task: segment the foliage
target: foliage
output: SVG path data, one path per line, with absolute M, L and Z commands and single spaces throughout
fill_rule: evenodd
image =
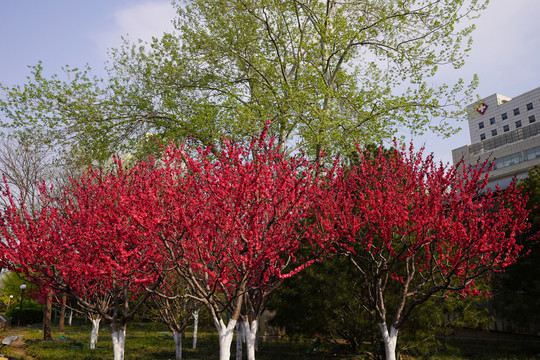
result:
M 0 280 L 0 298 L 3 303 L 7 306 L 10 301 L 10 295 L 14 296 L 11 301 L 12 305 L 15 305 L 16 301 L 20 301 L 21 295 L 21 291 L 20 287 L 23 283 L 28 285 L 25 291 L 25 298 L 30 293 L 35 292 L 35 288 L 32 284 L 25 280 L 20 278 L 15 272 L 6 271 L 1 273 Z
M 461 96 L 469 103 L 476 79 L 468 87 L 459 79 L 455 85 L 433 85 L 432 78 L 443 64 L 459 68 L 470 46 L 473 19 L 486 7 L 487 0 L 449 0 L 375 1 L 357 0 L 348 2 L 304 0 L 211 1 L 193 0 L 186 3 L 177 2 L 176 32 L 164 36 L 145 47 L 140 44 L 129 44 L 113 51 L 108 79 L 94 77 L 89 69 L 64 68 L 64 76 L 45 76 L 41 63 L 32 68 L 28 83 L 10 88 L 1 87 L 0 111 L 8 120 L 3 125 L 12 128 L 23 138 L 30 136 L 50 144 L 63 145 L 66 159 L 75 158 L 78 163 L 104 162 L 113 154 L 123 150 L 131 152 L 137 142 L 149 132 L 166 139 L 181 139 L 205 146 L 218 143 L 224 134 L 231 140 L 248 142 L 259 133 L 267 119 L 273 119 L 272 131 L 281 146 L 301 146 L 314 158 L 322 153 L 348 152 L 355 140 L 374 142 L 394 136 L 400 127 L 419 134 L 428 129 L 447 135 L 453 132 L 445 118 L 464 118 Z
M 41 306 L 32 301 L 24 300 L 22 304 L 22 313 L 20 310 L 20 301 L 13 304 L 11 308 L 5 313 L 7 316 L 12 318 L 12 326 L 15 326 L 18 322 L 20 316 L 21 325 L 42 323 L 43 317 L 43 311 Z
M 510 266 L 508 270 L 503 273 L 495 274 L 493 281 L 493 305 L 496 316 L 504 321 L 507 330 L 523 333 L 536 334 L 540 331 L 540 317 L 536 310 L 540 304 L 539 296 L 540 291 L 540 247 L 536 234 L 540 231 L 540 211 L 538 207 L 540 200 L 540 167 L 529 170 L 529 176 L 520 182 L 523 191 L 530 195 L 526 206 L 530 211 L 531 230 L 519 239 L 524 246 L 526 255 L 518 262 Z
M 272 323 L 284 328 L 287 335 L 293 338 L 300 336 L 307 338 L 320 338 L 337 344 L 344 339 L 348 342 L 351 352 L 356 353 L 363 342 L 372 342 L 376 334 L 374 315 L 365 302 L 364 288 L 353 269 L 349 265 L 348 260 L 343 257 L 336 256 L 323 262 L 315 263 L 295 277 L 286 280 L 282 286 L 277 290 L 269 304 L 269 309 L 277 312 L 272 319 Z
M 25 211 L 21 217 L 14 202 L 4 213 L 3 229 L 6 242 L 3 246 L 5 263 L 15 269 L 24 273 L 36 282 L 50 284 L 55 288 L 69 289 L 79 301 L 85 293 L 109 291 L 129 280 L 144 284 L 152 281 L 145 269 L 150 266 L 148 262 L 153 257 L 130 256 L 138 253 L 141 241 L 150 235 L 132 226 L 130 215 L 136 211 L 127 209 L 132 206 L 140 211 L 145 198 L 140 193 L 136 193 L 143 170 L 139 167 L 130 172 L 118 167 L 115 172 L 105 173 L 98 170 L 90 170 L 81 177 L 72 181 L 71 187 L 67 188 L 60 199 L 51 196 L 47 188 L 41 187 L 42 196 L 49 197 L 47 203 L 36 217 L 31 217 Z M 62 257 L 56 250 L 62 250 L 66 255 Z M 145 243 L 144 248 L 146 254 L 149 250 Z
M 195 90 L 203 94 L 203 107 L 212 109 L 222 128 L 244 130 L 239 135 L 253 136 L 254 130 L 249 128 L 250 124 L 261 123 L 267 118 L 273 119 L 275 135 L 282 142 L 295 135 L 304 149 L 316 156 L 322 150 L 348 149 L 355 139 L 366 137 L 372 141 L 391 136 L 400 125 L 418 131 L 430 125 L 430 115 L 450 115 L 442 105 L 455 102 L 454 96 L 463 87 L 461 82 L 453 89 L 428 86 L 425 80 L 435 73 L 439 64 L 451 63 L 458 68 L 462 63 L 462 57 L 472 27 L 458 26 L 459 21 L 483 9 L 483 1 L 427 1 L 351 2 L 298 0 L 284 1 L 265 0 L 253 1 L 208 2 L 196 0 L 178 8 L 178 38 L 168 38 L 159 45 L 156 55 L 165 50 L 172 60 L 164 62 L 163 70 L 171 71 L 171 64 L 182 64 L 188 71 L 170 79 L 181 89 L 196 79 Z M 444 124 L 436 130 L 445 131 Z M 396 90 L 409 86 L 407 91 Z
M 298 223 L 309 215 L 309 205 L 318 190 L 313 181 L 314 169 L 301 157 L 285 159 L 271 142 L 265 143 L 262 136 L 260 141 L 254 142 L 248 149 L 229 143 L 214 161 L 208 149 L 193 157 L 187 156 L 188 152 L 182 149 L 169 148 L 168 157 L 164 159 L 166 170 L 171 172 L 170 194 L 165 194 L 162 201 L 178 208 L 169 209 L 172 228 L 167 229 L 171 235 L 186 231 L 181 241 L 171 243 L 178 247 L 183 256 L 176 259 L 179 269 L 195 268 L 201 282 L 203 273 L 209 288 L 220 287 L 223 294 L 229 296 L 238 293 L 237 286 L 246 287 L 246 291 L 259 290 L 263 294 L 283 278 L 288 277 L 301 269 L 302 265 L 289 269 L 289 265 L 301 243 L 297 231 Z M 168 202 L 166 196 L 176 200 L 175 205 Z M 198 251 L 190 251 L 190 247 L 198 248 Z
M 366 290 L 353 267 L 345 257 L 336 256 L 324 262 L 314 264 L 294 278 L 288 280 L 276 291 L 269 304 L 269 309 L 277 311 L 271 323 L 284 328 L 288 337 L 317 338 L 340 346 L 345 339 L 349 351 L 354 354 L 365 353 L 378 354 L 381 358 L 384 352 L 379 342 L 379 331 L 376 327 L 376 318 L 374 312 L 368 305 Z M 461 327 L 487 329 L 492 323 L 492 319 L 488 312 L 487 299 L 480 297 L 463 297 L 459 295 L 452 295 L 447 298 L 431 298 L 422 307 L 421 311 L 413 311 L 407 322 L 403 324 L 399 351 L 413 357 L 433 355 L 440 344 L 441 337 L 452 333 L 453 327 Z M 395 304 L 398 299 L 389 299 L 390 304 Z
M 4 265 L 27 276 L 33 281 L 70 294 L 88 311 L 99 315 L 110 322 L 113 335 L 125 330 L 126 323 L 150 294 L 157 291 L 170 270 L 174 270 L 190 291 L 186 294 L 176 289 L 172 297 L 188 297 L 203 302 L 209 310 L 218 330 L 226 331 L 224 320 L 230 315 L 229 326 L 233 326 L 240 317 L 253 328 L 251 335 L 255 336 L 259 317 L 263 310 L 269 293 L 286 277 L 292 276 L 314 260 L 306 259 L 304 263 L 295 255 L 303 239 L 298 227 L 310 214 L 310 204 L 320 191 L 314 180 L 315 168 L 301 156 L 285 158 L 272 141 L 265 140 L 265 132 L 247 148 L 226 142 L 217 157 L 210 149 L 195 151 L 170 145 L 158 163 L 150 160 L 126 169 L 119 160 L 110 171 L 90 169 L 79 178 L 74 178 L 61 197 L 52 196 L 47 187 L 40 188 L 46 205 L 31 217 L 24 207 L 20 211 L 10 193 L 11 206 L 4 211 L 2 228 L 5 241 L 1 246 Z M 296 260 L 302 264 L 293 267 L 289 265 Z M 171 281 L 163 287 L 175 285 Z M 104 300 L 109 307 L 101 307 Z

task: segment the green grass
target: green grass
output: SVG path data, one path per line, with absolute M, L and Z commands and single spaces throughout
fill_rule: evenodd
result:
M 100 330 L 97 349 L 89 350 L 90 324 L 66 327 L 66 332 L 62 333 L 53 332 L 53 342 L 41 340 L 43 335 L 41 331 L 36 328 L 30 328 L 19 331 L 12 330 L 0 332 L 0 338 L 13 334 L 22 334 L 26 342 L 25 348 L 28 355 L 40 360 L 62 360 L 66 359 L 81 360 L 99 360 L 112 358 L 112 346 L 109 329 L 105 328 Z M 148 324 L 139 324 L 128 324 L 126 340 L 125 357 L 130 360 L 167 359 L 174 359 L 174 339 L 165 327 Z M 297 359 L 301 360 L 338 359 L 327 354 L 310 354 L 312 345 L 310 341 L 297 342 L 281 341 L 275 342 L 261 343 L 256 358 L 263 360 L 282 360 Z M 198 335 L 198 344 L 197 349 L 191 349 L 192 341 L 192 334 L 188 332 L 183 340 L 183 358 L 188 359 L 213 360 L 218 358 L 218 344 L 217 331 L 200 331 Z M 12 348 L 9 346 L 4 349 L 4 355 L 13 356 L 20 359 L 25 359 L 15 355 Z M 234 359 L 235 342 L 231 348 Z
M 20 334 L 24 336 L 26 353 L 35 359 L 44 360 L 99 360 L 112 358 L 112 345 L 108 328 L 101 330 L 96 350 L 88 349 L 90 330 L 90 323 L 66 327 L 66 333 L 53 332 L 54 342 L 41 341 L 42 334 L 38 328 L 28 328 L 18 331 L 0 331 L 0 339 L 11 334 Z M 443 342 L 437 349 L 433 349 L 432 355 L 421 357 L 404 356 L 403 359 L 464 360 L 519 360 L 540 359 L 540 342 L 528 340 L 519 341 L 473 340 L 450 339 Z M 174 359 L 174 340 L 165 327 L 146 323 L 128 324 L 125 354 L 126 360 Z M 347 355 L 341 349 L 318 345 L 311 341 L 295 341 L 281 340 L 277 342 L 260 342 L 257 360 L 328 360 L 369 359 L 369 356 Z M 192 334 L 188 332 L 183 340 L 183 354 L 185 359 L 218 359 L 218 343 L 216 331 L 199 331 L 198 349 L 191 349 Z M 4 347 L 4 354 L 21 360 L 26 358 L 16 354 L 12 346 Z M 234 359 L 235 343 L 233 342 L 231 359 Z

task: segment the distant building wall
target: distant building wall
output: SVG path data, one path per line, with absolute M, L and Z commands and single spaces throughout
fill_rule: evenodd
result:
M 511 98 L 498 94 L 494 94 L 483 99 L 479 102 L 467 106 L 468 122 L 471 144 L 453 150 L 452 154 L 454 165 L 462 160 L 469 165 L 481 163 L 487 159 L 494 162 L 494 168 L 490 173 L 489 186 L 493 188 L 496 184 L 503 188 L 507 187 L 513 177 L 521 178 L 526 177 L 529 169 L 540 164 L 540 87 L 518 96 Z

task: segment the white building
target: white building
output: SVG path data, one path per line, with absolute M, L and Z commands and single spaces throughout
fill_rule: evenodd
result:
M 472 104 L 467 107 L 469 128 L 471 144 L 453 150 L 452 154 L 454 165 L 462 159 L 468 164 L 473 165 L 488 159 L 494 162 L 494 168 L 490 173 L 489 188 L 498 185 L 502 188 L 507 187 L 513 177 L 521 178 L 527 176 L 528 170 L 533 167 L 540 164 L 540 87 L 512 98 L 498 94 L 494 94 L 483 99 L 478 103 Z

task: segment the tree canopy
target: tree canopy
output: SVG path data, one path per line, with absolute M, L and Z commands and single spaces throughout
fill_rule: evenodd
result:
M 348 151 L 355 140 L 372 142 L 393 137 L 400 128 L 419 134 L 428 129 L 444 134 L 453 132 L 444 118 L 463 118 L 461 96 L 469 101 L 476 79 L 467 87 L 461 79 L 452 84 L 435 85 L 432 80 L 441 65 L 461 66 L 471 43 L 472 19 L 486 7 L 487 0 L 359 0 L 346 2 L 305 0 L 255 0 L 211 1 L 193 0 L 177 4 L 176 31 L 153 41 L 147 46 L 126 43 L 124 47 L 113 51 L 107 79 L 94 78 L 89 69 L 65 68 L 65 76 L 46 77 L 40 63 L 34 67 L 28 83 L 10 88 L 2 87 L 0 110 L 7 119 L 3 125 L 51 142 L 64 145 L 64 149 L 84 163 L 106 159 L 112 153 L 131 148 L 146 133 L 151 132 L 163 137 L 189 139 L 201 145 L 217 144 L 224 134 L 231 140 L 249 141 L 258 134 L 267 120 L 272 119 L 271 130 L 282 146 L 292 151 L 298 144 L 315 159 L 323 150 L 328 153 Z

